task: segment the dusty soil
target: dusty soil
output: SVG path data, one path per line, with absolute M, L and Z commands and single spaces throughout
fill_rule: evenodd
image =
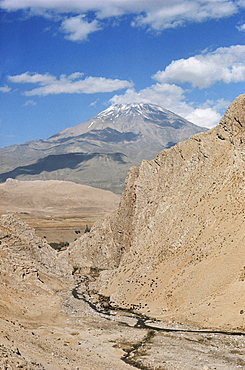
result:
M 171 370 L 175 369 L 184 370 L 228 370 L 243 369 L 245 365 L 245 340 L 244 335 L 235 335 L 207 332 L 195 332 L 195 328 L 186 327 L 175 323 L 164 323 L 148 322 L 149 327 L 141 327 L 139 317 L 127 312 L 98 312 L 92 309 L 89 304 L 80 299 L 75 299 L 71 292 L 67 291 L 52 297 L 37 298 L 36 307 L 40 306 L 39 316 L 30 315 L 30 310 L 31 301 L 25 301 L 25 309 L 29 312 L 28 316 L 23 315 L 21 311 L 12 316 L 1 307 L 0 332 L 0 369 L 7 369 L 23 368 L 33 370 L 126 370 L 134 369 L 151 370 Z M 25 294 L 22 292 L 21 300 L 25 300 Z
M 95 221 L 99 220 L 105 214 L 104 212 L 92 213 L 93 212 L 66 214 L 64 215 L 53 212 L 45 213 L 46 212 L 40 213 L 36 212 L 20 213 L 18 211 L 17 215 L 30 226 L 35 229 L 37 235 L 43 238 L 46 238 L 48 242 L 53 243 L 68 242 L 70 243 L 75 240 L 85 232 L 86 227 L 91 228 Z
M 120 197 L 111 192 L 66 181 L 21 181 L 9 179 L 4 184 L 0 184 L 0 214 L 15 213 L 30 226 L 35 229 L 37 235 L 41 237 L 45 237 L 49 243 L 72 242 L 84 232 L 87 226 L 90 229 L 92 225 L 106 213 L 115 209 L 118 204 Z

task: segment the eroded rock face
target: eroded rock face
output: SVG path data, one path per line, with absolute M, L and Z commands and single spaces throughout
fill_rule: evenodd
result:
M 106 296 L 110 296 L 111 304 L 123 307 L 133 307 L 140 311 L 164 320 L 175 320 L 202 327 L 244 330 L 245 305 L 244 301 L 245 287 L 244 273 L 245 267 L 244 254 L 245 154 L 245 95 L 240 95 L 230 106 L 218 126 L 208 132 L 195 135 L 188 140 L 160 153 L 154 160 L 142 162 L 139 168 L 132 168 L 129 172 L 121 202 L 118 211 L 95 225 L 90 234 L 76 242 L 70 256 L 77 264 L 108 269 L 102 273 L 98 285 L 99 292 Z
M 56 275 L 59 277 L 69 276 L 71 271 L 67 262 L 65 262 L 64 254 L 59 254 L 54 250 L 50 246 L 46 241 L 46 240 L 36 236 L 35 230 L 30 227 L 16 216 L 12 214 L 1 215 L 0 222 L 0 233 L 1 249 L 5 255 L 8 255 L 8 258 L 12 260 L 12 264 L 1 261 L 7 268 L 11 266 L 16 262 L 18 269 L 23 261 L 23 266 L 28 264 L 33 266 L 41 272 Z
M 131 246 L 132 236 L 132 224 L 135 211 L 135 184 L 138 174 L 138 167 L 132 167 L 128 172 L 126 189 L 120 203 L 118 210 L 105 216 L 102 220 L 95 223 L 90 232 L 77 240 L 69 250 L 69 263 L 75 267 L 86 268 L 112 269 L 118 266 L 121 258 L 125 251 L 129 251 Z
M 57 293 L 68 289 L 69 284 L 71 283 L 72 271 L 67 262 L 67 258 L 64 253 L 60 254 L 53 250 L 45 240 L 36 236 L 34 230 L 14 215 L 8 214 L 0 217 L 0 277 L 1 281 L 0 290 L 1 303 L 0 310 L 0 314 L 1 318 L 15 319 L 30 320 L 41 316 L 47 307 L 52 304 L 53 297 Z

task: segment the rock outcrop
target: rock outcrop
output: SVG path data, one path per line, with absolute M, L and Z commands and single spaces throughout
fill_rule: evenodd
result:
M 131 168 L 127 175 L 126 186 L 118 210 L 106 218 L 100 223 L 96 223 L 89 234 L 78 240 L 70 251 L 70 260 L 78 266 L 106 269 L 101 273 L 97 288 L 102 295 L 109 296 L 111 305 L 134 309 L 160 319 L 169 321 L 173 320 L 201 327 L 231 330 L 244 330 L 245 322 L 245 265 L 244 254 L 245 154 L 245 95 L 240 95 L 229 107 L 219 125 L 208 132 L 194 135 L 189 139 L 159 153 L 155 159 L 142 162 L 140 166 Z
M 14 215 L 9 214 L 0 216 L 0 277 L 1 281 L 0 292 L 1 301 L 0 310 L 0 318 L 4 317 L 16 319 L 29 320 L 41 316 L 45 306 L 44 302 L 50 300 L 52 303 L 52 298 L 57 292 L 61 292 L 68 289 L 69 285 L 72 281 L 71 276 L 72 271 L 67 262 L 66 252 L 60 254 L 53 250 L 45 240 L 36 236 L 34 230 Z

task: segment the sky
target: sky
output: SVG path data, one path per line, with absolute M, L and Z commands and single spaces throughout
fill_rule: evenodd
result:
M 112 104 L 143 102 L 156 104 L 177 114 L 198 125 L 210 128 L 218 124 L 229 104 L 239 95 L 245 92 L 245 0 L 0 0 L 0 147 L 23 143 L 32 140 L 45 139 L 66 128 L 83 122 L 91 118 Z

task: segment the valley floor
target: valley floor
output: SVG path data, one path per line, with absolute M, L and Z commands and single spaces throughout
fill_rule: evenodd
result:
M 97 312 L 81 299 L 77 299 L 69 292 L 63 292 L 61 297 L 52 297 L 51 301 L 43 299 L 38 319 L 18 315 L 10 317 L 8 312 L 0 307 L 0 369 L 7 369 L 22 368 L 28 370 L 124 370 L 137 368 L 147 370 L 160 369 L 165 370 L 179 369 L 183 370 L 218 369 L 226 370 L 241 369 L 245 367 L 245 335 L 239 334 L 235 335 L 207 332 L 197 332 L 192 328 L 185 327 L 172 323 L 159 324 L 154 322 L 143 328 L 138 325 L 138 317 L 131 313 L 123 312 Z M 50 303 L 55 310 L 51 313 Z M 164 326 L 164 330 L 159 330 L 159 326 Z M 24 293 L 21 299 L 25 299 Z M 31 308 L 26 306 L 27 311 Z M 59 302 L 63 302 L 60 307 Z
M 82 235 L 85 231 L 86 227 L 91 228 L 95 221 L 99 220 L 105 213 L 100 212 L 96 213 L 73 213 L 63 214 L 55 213 L 27 212 L 25 213 L 18 213 L 17 215 L 31 227 L 35 229 L 36 235 L 43 238 L 46 238 L 49 243 L 73 242 L 77 238 Z

